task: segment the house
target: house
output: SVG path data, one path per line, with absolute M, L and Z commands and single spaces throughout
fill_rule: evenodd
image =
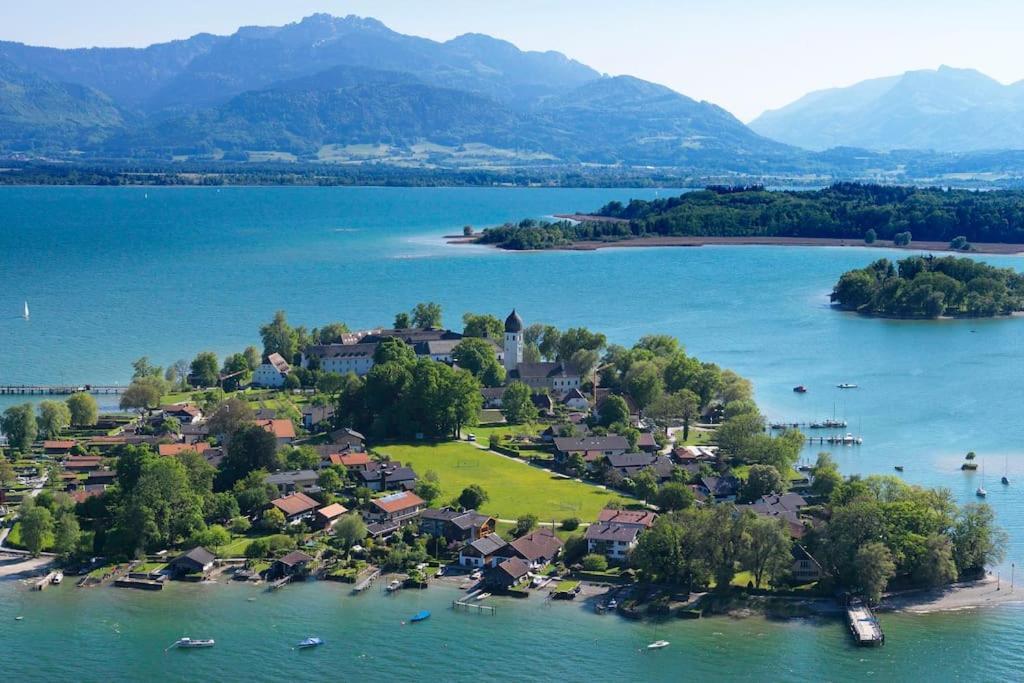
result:
M 702 477 L 698 485 L 705 496 L 714 498 L 719 501 L 726 500 L 734 500 L 738 492 L 740 484 L 739 480 L 735 476 L 716 476 Z
M 160 407 L 164 418 L 174 418 L 178 420 L 181 425 L 197 423 L 203 419 L 203 412 L 196 406 L 191 404 L 174 404 Z
M 381 462 L 368 462 L 365 468 L 356 470 L 354 474 L 356 483 L 373 491 L 400 490 L 413 490 L 417 481 L 417 475 L 410 467 L 404 467 L 399 463 L 387 461 Z
M 114 484 L 117 482 L 117 472 L 109 470 L 94 470 L 88 474 L 85 484 L 86 488 L 93 487 L 100 487 L 105 488 Z
M 270 419 L 266 420 L 259 420 L 254 423 L 261 427 L 266 431 L 274 435 L 279 446 L 290 445 L 296 437 L 296 434 L 293 423 L 287 419 Z
M 48 455 L 65 455 L 69 453 L 69 451 L 77 445 L 76 440 L 45 440 L 43 443 L 44 452 Z
M 485 585 L 493 590 L 509 590 L 526 579 L 532 568 L 528 562 L 518 557 L 512 557 L 503 560 L 496 566 L 486 571 L 483 581 Z
M 314 515 L 313 526 L 320 529 L 330 529 L 349 511 L 345 507 L 336 503 L 319 508 Z
M 566 392 L 560 401 L 561 405 L 566 406 L 568 409 L 576 411 L 584 411 L 589 410 L 590 406 L 589 401 L 579 388 L 574 388 Z
M 612 524 L 623 526 L 634 526 L 641 530 L 645 530 L 651 528 L 657 518 L 657 514 L 649 510 L 625 510 L 609 508 L 604 508 L 599 514 L 598 519 L 598 523 Z
M 428 357 L 435 361 L 450 364 L 454 362 L 453 354 L 455 347 L 463 340 L 460 334 L 458 338 L 425 340 L 414 343 L 413 348 L 418 357 Z M 499 362 L 503 361 L 503 348 L 488 337 L 483 340 L 488 342 Z
M 717 446 L 682 446 L 674 449 L 673 454 L 673 458 L 681 464 L 707 462 L 709 463 L 717 461 Z
M 549 416 L 553 415 L 555 406 L 554 401 L 548 393 L 541 391 L 543 392 L 535 392 L 531 393 L 531 401 L 535 407 L 542 416 Z
M 581 387 L 581 375 L 571 364 L 560 362 L 539 362 L 529 363 L 519 362 L 515 368 L 508 371 L 507 378 L 509 382 L 518 381 L 526 384 L 533 389 L 538 390 L 544 389 L 558 394 Z
M 502 400 L 507 387 L 482 387 L 480 391 L 483 401 L 482 407 L 485 409 L 500 409 L 502 406 Z
M 802 538 L 806 531 L 806 527 L 800 517 L 800 511 L 807 506 L 806 500 L 797 493 L 787 493 L 780 495 L 765 495 L 750 504 L 736 506 L 739 511 L 749 510 L 758 515 L 783 520 L 792 538 L 797 539 Z
M 291 552 L 275 561 L 268 570 L 267 574 L 267 578 L 271 580 L 286 577 L 295 576 L 305 571 L 313 561 L 313 557 L 303 552 L 297 550 Z
M 530 569 L 539 568 L 555 560 L 562 548 L 563 543 L 551 528 L 541 528 L 514 540 L 509 545 L 513 556 L 521 559 L 527 563 Z
M 623 453 L 625 454 L 606 455 L 600 461 L 607 467 L 618 472 L 622 477 L 629 478 L 634 476 L 643 470 L 650 469 L 660 483 L 661 482 L 671 479 L 675 466 L 668 456 L 662 456 L 645 453 Z
M 308 347 L 302 352 L 301 364 L 305 369 L 317 364 L 323 372 L 332 372 L 344 375 L 351 372 L 359 376 L 364 376 L 372 369 L 374 362 L 373 358 L 377 347 L 377 343 L 361 343 L 316 345 Z
M 325 423 L 331 420 L 335 413 L 335 407 L 333 404 L 319 405 L 306 404 L 302 411 L 301 425 L 307 430 L 311 431 L 318 425 Z
M 209 428 L 205 422 L 200 424 L 183 424 L 181 428 L 180 434 L 184 442 L 189 443 L 205 440 L 209 435 Z
M 405 491 L 374 499 L 370 501 L 370 507 L 364 515 L 368 522 L 379 523 L 393 522 L 402 525 L 414 521 L 426 505 L 424 501 L 414 493 L 408 491 Z
M 349 428 L 341 428 L 330 433 L 329 436 L 331 443 L 338 447 L 339 451 L 346 449 L 356 451 L 360 451 L 364 450 L 365 438 L 361 433 Z
M 463 511 L 457 511 L 450 508 L 436 509 L 425 509 L 420 515 L 420 528 L 421 532 L 437 537 L 442 537 L 451 542 L 472 542 L 493 532 L 496 525 L 496 519 L 473 510 Z
M 262 387 L 279 388 L 284 386 L 285 380 L 291 369 L 289 364 L 280 354 L 275 352 L 270 354 L 264 363 L 257 367 L 253 374 L 252 382 L 253 386 Z
M 200 454 L 204 454 L 214 446 L 207 442 L 196 442 L 192 443 L 182 443 L 158 444 L 158 454 L 165 457 L 174 456 L 186 451 L 191 451 Z
M 197 546 L 189 551 L 177 557 L 168 564 L 168 568 L 173 575 L 180 576 L 195 574 L 206 574 L 209 570 L 213 568 L 216 557 L 214 553 L 201 546 Z
M 611 562 L 622 562 L 626 560 L 630 552 L 636 547 L 641 528 L 635 525 L 625 525 L 612 522 L 599 522 L 589 526 L 585 534 L 588 546 L 588 553 L 604 555 Z
M 72 456 L 63 461 L 63 466 L 65 470 L 75 472 L 88 472 L 98 470 L 102 464 L 102 458 L 98 456 Z
M 554 460 L 557 465 L 564 465 L 570 456 L 577 453 L 584 456 L 589 461 L 597 460 L 604 456 L 625 454 L 629 449 L 629 443 L 626 438 L 618 435 L 608 435 L 606 436 L 567 437 L 557 437 L 553 439 L 555 454 Z
M 286 522 L 290 524 L 294 524 L 312 516 L 313 513 L 320 505 L 317 501 L 300 492 L 290 494 L 271 501 L 271 505 L 281 511 L 285 516 Z
M 265 479 L 266 483 L 276 488 L 279 494 L 284 495 L 295 492 L 314 493 L 320 492 L 320 488 L 317 483 L 319 473 L 314 470 L 294 470 L 292 471 L 280 471 L 268 474 Z
M 637 449 L 643 452 L 650 453 L 656 453 L 660 448 L 653 433 L 649 432 L 641 432 L 637 440 Z
M 332 465 L 341 465 L 351 472 L 364 471 L 374 462 L 368 453 L 363 452 L 345 453 L 338 452 L 329 454 L 327 458 L 327 462 Z
M 794 542 L 791 551 L 792 561 L 790 574 L 794 582 L 799 583 L 808 583 L 820 579 L 824 574 L 822 567 L 803 545 Z
M 461 548 L 459 555 L 459 562 L 461 566 L 478 568 L 495 567 L 510 556 L 509 544 L 496 533 L 492 533 L 472 541 Z

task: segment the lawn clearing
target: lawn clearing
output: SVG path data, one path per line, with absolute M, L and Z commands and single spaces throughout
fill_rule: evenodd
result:
M 439 505 L 459 495 L 464 488 L 474 483 L 482 486 L 489 496 L 481 511 L 500 518 L 513 519 L 528 513 L 536 514 L 543 521 L 562 520 L 573 516 L 583 521 L 593 520 L 608 502 L 614 500 L 627 504 L 636 502 L 617 493 L 562 477 L 551 472 L 459 442 L 447 442 L 433 445 L 391 445 L 379 447 L 377 451 L 412 467 L 421 478 L 429 469 L 438 474 L 442 490 Z

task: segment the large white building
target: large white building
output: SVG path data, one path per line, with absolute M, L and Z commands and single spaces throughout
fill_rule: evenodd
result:
M 254 372 L 252 382 L 253 386 L 279 388 L 285 384 L 285 379 L 290 371 L 290 366 L 280 354 L 273 353 L 268 356 L 267 361 L 259 366 Z

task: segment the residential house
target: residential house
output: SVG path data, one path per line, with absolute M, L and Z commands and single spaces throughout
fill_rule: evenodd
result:
M 189 551 L 177 557 L 168 563 L 168 568 L 174 576 L 179 576 L 198 574 L 205 574 L 213 568 L 216 558 L 215 554 L 201 546 L 197 546 Z
M 48 455 L 53 455 L 57 456 L 66 455 L 78 444 L 75 440 L 71 439 L 72 440 L 44 440 L 43 445 L 44 453 Z
M 182 443 L 158 444 L 158 454 L 165 457 L 174 456 L 186 451 L 191 451 L 200 454 L 204 454 L 214 446 L 207 442 L 196 442 L 192 443 Z
M 581 375 L 574 367 L 567 363 L 559 362 L 541 362 L 529 363 L 521 362 L 506 374 L 509 382 L 518 381 L 522 382 L 534 389 L 544 389 L 558 394 L 579 388 L 581 384 Z
M 325 405 L 320 405 L 306 404 L 303 408 L 301 421 L 304 428 L 308 431 L 313 431 L 316 426 L 326 423 L 332 419 L 335 413 L 335 408 L 334 404 L 329 403 Z
M 204 440 L 209 436 L 209 428 L 206 423 L 199 423 L 195 424 L 183 424 L 180 433 L 182 440 L 186 443 L 192 443 Z
M 317 483 L 319 473 L 314 470 L 293 470 L 291 471 L 279 471 L 266 475 L 265 482 L 276 488 L 279 494 L 284 495 L 295 492 L 316 493 L 321 490 Z
M 749 510 L 758 515 L 783 520 L 791 537 L 795 539 L 803 538 L 807 528 L 800 517 L 800 511 L 808 504 L 803 497 L 795 493 L 787 493 L 780 495 L 773 494 L 763 496 L 750 504 L 735 506 L 740 510 Z
M 95 470 L 88 473 L 88 476 L 85 482 L 85 486 L 87 489 L 91 487 L 102 487 L 103 489 L 116 483 L 117 481 L 117 472 L 109 470 Z
M 622 509 L 604 508 L 599 514 L 597 523 L 612 524 L 623 526 L 633 526 L 639 529 L 644 530 L 651 528 L 656 520 L 658 515 L 654 512 L 649 510 L 626 510 Z
M 417 475 L 411 468 L 401 466 L 401 463 L 388 461 L 380 462 L 370 461 L 365 468 L 359 469 L 354 472 L 355 481 L 360 485 L 368 488 L 373 491 L 402 490 L 411 490 L 415 487 L 417 480 Z
M 192 424 L 200 422 L 203 418 L 203 414 L 200 408 L 192 404 L 185 403 L 162 406 L 161 410 L 163 418 L 173 418 L 178 420 L 181 425 Z
M 485 409 L 500 409 L 502 406 L 502 400 L 507 387 L 482 387 L 480 391 L 483 401 L 482 407 Z
M 351 474 L 352 472 L 365 471 L 374 462 L 368 453 L 362 452 L 338 452 L 329 454 L 327 458 L 327 463 L 331 465 L 343 465 Z
M 554 414 L 555 404 L 550 394 L 544 391 L 531 393 L 531 401 L 541 416 L 548 417 Z
M 660 448 L 653 433 L 649 432 L 641 432 L 637 440 L 637 449 L 643 452 L 650 453 L 656 453 Z
M 267 578 L 272 580 L 280 578 L 295 576 L 306 571 L 315 558 L 301 551 L 296 550 L 289 553 L 283 557 L 276 560 L 268 570 Z
M 604 555 L 610 562 L 624 562 L 628 557 L 630 552 L 636 547 L 641 528 L 635 525 L 625 525 L 612 522 L 598 522 L 589 526 L 586 531 L 585 536 L 588 546 L 588 553 Z
M 606 436 L 564 437 L 557 437 L 553 439 L 555 451 L 554 461 L 556 465 L 564 465 L 570 456 L 574 454 L 580 454 L 589 462 L 611 455 L 620 455 L 626 453 L 629 449 L 629 443 L 626 438 L 618 435 L 611 434 Z
M 63 460 L 63 466 L 65 470 L 73 472 L 89 472 L 97 470 L 102 466 L 102 458 L 98 456 L 73 456 Z
M 561 404 L 571 410 L 580 411 L 584 411 L 589 410 L 590 404 L 587 398 L 579 388 L 573 388 L 564 394 L 560 400 Z
M 791 550 L 792 561 L 790 574 L 793 581 L 797 583 L 808 583 L 819 579 L 825 574 L 820 564 L 807 550 L 802 544 L 794 543 Z
M 318 509 L 314 515 L 313 526 L 320 529 L 330 530 L 348 511 L 346 507 L 336 503 Z
M 683 446 L 674 448 L 673 457 L 680 464 L 708 462 L 706 463 L 714 463 L 717 459 L 717 446 Z
M 402 525 L 414 521 L 426 505 L 424 501 L 414 493 L 408 491 L 404 491 L 371 500 L 369 509 L 364 515 L 368 522 L 380 523 L 393 522 Z
M 496 533 L 491 533 L 467 544 L 460 549 L 459 562 L 461 566 L 478 568 L 495 567 L 510 556 L 509 544 Z
M 472 542 L 493 532 L 496 525 L 496 519 L 473 510 L 459 511 L 449 508 L 435 509 L 431 508 L 423 511 L 420 517 L 420 531 L 432 536 L 445 538 L 450 542 Z
M 631 478 L 643 470 L 650 469 L 659 482 L 671 480 L 675 466 L 668 456 L 662 456 L 646 453 L 625 453 L 604 456 L 601 461 L 605 466 L 617 472 L 624 478 Z
M 365 446 L 365 438 L 361 433 L 349 428 L 341 428 L 329 433 L 330 442 L 337 447 L 339 451 L 345 450 L 360 451 L 364 450 Z
M 317 501 L 300 492 L 296 492 L 271 501 L 271 505 L 279 510 L 283 513 L 288 524 L 294 524 L 311 517 L 315 511 L 320 505 Z
M 714 476 L 702 477 L 698 484 L 704 496 L 713 498 L 718 501 L 734 500 L 739 490 L 740 482 L 736 477 L 730 475 L 728 476 Z
M 540 528 L 510 542 L 509 545 L 513 556 L 521 559 L 527 563 L 530 569 L 539 568 L 555 560 L 562 548 L 563 543 L 551 528 Z
M 525 580 L 532 568 L 530 563 L 518 557 L 512 557 L 503 560 L 485 572 L 483 583 L 492 590 L 506 590 L 511 589 Z
M 262 387 L 279 388 L 284 386 L 287 375 L 290 373 L 291 369 L 288 363 L 280 354 L 275 352 L 270 354 L 264 363 L 257 367 L 253 374 L 252 382 L 253 386 Z
M 266 420 L 259 420 L 254 423 L 261 427 L 266 431 L 274 435 L 277 441 L 278 446 L 283 446 L 290 445 L 296 437 L 296 433 L 292 421 L 287 419 L 270 419 Z

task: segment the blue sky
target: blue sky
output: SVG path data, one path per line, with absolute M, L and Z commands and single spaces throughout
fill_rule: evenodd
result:
M 374 16 L 400 32 L 444 40 L 466 32 L 482 32 L 509 40 L 524 49 L 558 50 L 609 74 L 631 74 L 669 86 L 692 97 L 716 102 L 746 121 L 768 108 L 779 107 L 808 92 L 908 70 L 948 65 L 975 68 L 1005 83 L 1024 79 L 1020 45 L 1024 43 L 1024 2 L 1004 0 L 746 0 L 675 0 L 581 0 L 494 2 L 481 0 L 34 0 L 29 2 L 4 1 L 0 7 L 0 39 L 61 47 L 96 46 L 139 46 L 204 32 L 230 34 L 240 25 L 272 25 L 288 23 L 314 12 Z

